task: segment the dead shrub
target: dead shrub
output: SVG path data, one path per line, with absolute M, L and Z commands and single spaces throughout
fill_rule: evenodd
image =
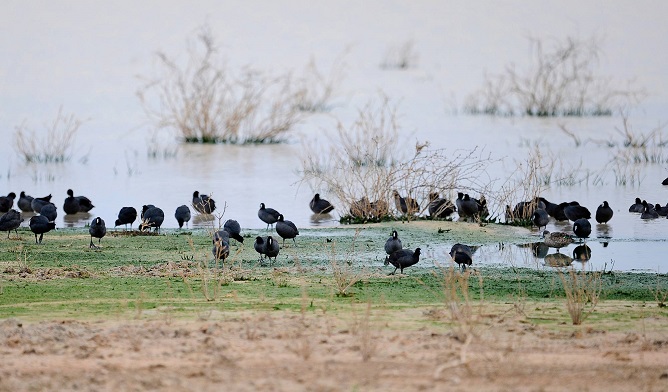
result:
M 566 273 L 560 270 L 558 272 L 566 297 L 566 306 L 572 321 L 573 325 L 579 325 L 593 312 L 599 301 L 601 296 L 602 288 L 601 271 L 587 271 L 584 266 L 578 273 L 574 268 L 570 267 Z
M 76 135 L 83 121 L 79 119 L 73 114 L 64 114 L 61 106 L 56 116 L 52 123 L 44 125 L 45 131 L 45 135 L 39 136 L 34 129 L 30 129 L 25 121 L 20 125 L 15 127 L 14 140 L 14 149 L 23 159 L 27 163 L 59 163 L 71 160 L 73 146 Z

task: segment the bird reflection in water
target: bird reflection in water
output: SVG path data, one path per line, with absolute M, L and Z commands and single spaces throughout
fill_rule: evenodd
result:
M 581 262 L 585 262 L 590 260 L 591 256 L 591 249 L 589 246 L 585 245 L 580 245 L 576 247 L 575 247 L 573 251 L 573 259 Z

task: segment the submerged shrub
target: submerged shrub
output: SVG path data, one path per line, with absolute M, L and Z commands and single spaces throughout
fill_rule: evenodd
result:
M 68 161 L 71 158 L 74 140 L 79 129 L 83 122 L 73 114 L 65 114 L 60 107 L 54 121 L 50 124 L 44 124 L 45 132 L 39 135 L 34 129 L 30 129 L 27 125 L 27 121 L 16 127 L 13 141 L 15 150 L 23 159 L 27 163 L 56 163 Z
M 643 90 L 617 86 L 610 77 L 599 76 L 596 69 L 601 51 L 597 38 L 583 40 L 567 36 L 563 41 L 556 41 L 550 50 L 545 49 L 543 41 L 537 38 L 530 38 L 531 57 L 529 66 L 525 69 L 517 69 L 514 64 L 507 65 L 505 71 L 498 74 L 486 75 L 482 88 L 468 97 L 463 111 L 473 114 L 485 114 L 507 116 L 523 115 L 534 116 L 609 116 L 617 108 L 631 101 L 638 101 L 644 94 Z

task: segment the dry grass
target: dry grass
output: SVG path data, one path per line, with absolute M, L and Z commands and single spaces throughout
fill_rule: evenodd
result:
M 330 245 L 330 255 L 329 259 L 332 272 L 332 276 L 336 295 L 345 297 L 351 295 L 350 288 L 369 275 L 365 269 L 360 270 L 352 263 L 355 259 L 355 246 L 360 233 L 360 229 L 356 229 L 352 243 L 352 248 L 345 254 L 343 259 L 341 261 L 337 256 L 336 247 L 336 243 L 332 242 Z
M 284 136 L 301 118 L 297 103 L 297 94 L 292 90 L 290 73 L 272 77 L 263 72 L 247 67 L 237 74 L 228 68 L 224 59 L 220 56 L 219 49 L 209 27 L 201 28 L 196 40 L 188 45 L 187 64 L 179 64 L 176 59 L 163 52 L 158 52 L 157 57 L 160 71 L 156 77 L 146 80 L 136 93 L 145 111 L 157 128 L 177 129 L 185 142 L 200 143 L 230 143 L 234 144 L 279 142 Z
M 14 149 L 23 159 L 26 163 L 58 163 L 67 161 L 71 159 L 73 146 L 78 131 L 83 122 L 73 114 L 68 114 L 64 113 L 61 107 L 52 123 L 43 125 L 45 134 L 39 135 L 34 129 L 30 129 L 25 121 L 20 125 L 15 128 L 14 137 Z
M 573 325 L 580 325 L 595 309 L 600 299 L 602 289 L 601 272 L 593 271 L 586 271 L 585 266 L 578 272 L 572 267 L 565 273 L 558 269 L 559 277 L 562 283 L 566 296 L 566 306 Z
M 383 69 L 407 69 L 416 66 L 419 57 L 414 47 L 415 45 L 414 40 L 408 40 L 402 43 L 389 46 L 383 56 L 380 66 Z
M 405 141 L 400 139 L 401 127 L 398 121 L 397 109 L 386 96 L 379 103 L 372 101 L 358 111 L 358 118 L 348 127 L 339 122 L 337 126 L 337 138 L 330 138 L 326 149 L 320 149 L 314 144 L 307 143 L 302 158 L 302 179 L 314 189 L 323 189 L 337 198 L 355 218 L 372 221 L 379 221 L 394 213 L 386 206 L 394 205 L 392 191 L 397 190 L 400 195 L 418 200 L 420 214 L 428 208 L 430 192 L 437 192 L 444 197 L 452 198 L 458 188 L 482 194 L 491 182 L 485 171 L 492 160 L 484 151 L 475 149 L 470 151 L 457 150 L 453 151 L 429 149 L 429 143 L 416 143 L 412 155 Z M 394 216 L 403 216 L 397 210 Z
M 295 100 L 298 110 L 306 112 L 323 112 L 331 109 L 331 100 L 335 95 L 339 86 L 345 75 L 345 58 L 348 52 L 347 50 L 338 56 L 334 61 L 327 75 L 318 67 L 314 58 L 308 63 L 300 77 L 295 81 L 296 89 Z
M 595 36 L 585 40 L 570 36 L 560 40 L 554 40 L 549 50 L 544 40 L 534 37 L 529 37 L 531 57 L 529 66 L 520 70 L 513 64 L 506 66 L 504 72 L 494 75 L 486 75 L 482 88 L 467 98 L 464 109 L 467 113 L 512 116 L 519 115 L 540 116 L 592 116 L 611 115 L 615 109 L 640 100 L 646 94 L 643 90 L 634 88 L 629 81 L 626 87 L 620 87 L 609 77 L 602 77 L 597 74 L 598 61 L 602 51 L 599 41 Z

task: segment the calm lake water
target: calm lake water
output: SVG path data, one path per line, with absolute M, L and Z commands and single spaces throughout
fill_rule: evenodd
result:
M 520 117 L 502 118 L 463 115 L 461 108 L 466 97 L 481 86 L 484 74 L 500 72 L 506 64 L 527 65 L 529 57 L 528 36 L 559 38 L 574 34 L 586 38 L 594 34 L 601 38 L 600 73 L 620 82 L 630 80 L 648 94 L 638 105 L 629 108 L 628 117 L 635 132 L 647 134 L 668 122 L 668 52 L 656 49 L 666 47 L 668 3 L 660 1 L 632 2 L 479 2 L 337 1 L 316 3 L 304 1 L 196 2 L 174 1 L 97 3 L 75 2 L 66 8 L 54 2 L 7 3 L 0 18 L 0 52 L 5 54 L 0 73 L 0 193 L 25 191 L 32 196 L 52 195 L 59 212 L 57 227 L 83 226 L 99 215 L 111 225 L 122 206 L 158 205 L 166 212 L 165 228 L 178 226 L 172 214 L 178 205 L 189 204 L 194 190 L 213 195 L 219 206 L 226 204 L 225 217 L 238 220 L 244 228 L 264 228 L 256 213 L 261 202 L 276 209 L 300 227 L 335 226 L 343 209 L 338 206 L 329 220 L 314 222 L 307 204 L 317 190 L 329 200 L 333 198 L 324 191 L 299 182 L 304 138 L 325 142 L 336 126 L 336 119 L 347 125 L 356 119 L 357 110 L 381 91 L 397 104 L 403 139 L 409 151 L 416 141 L 430 141 L 430 148 L 463 149 L 482 148 L 501 161 L 489 167 L 487 175 L 499 184 L 514 172 L 533 147 L 561 162 L 554 173 L 574 172 L 587 180 L 574 185 L 550 185 L 542 195 L 553 202 L 577 200 L 593 212 L 606 199 L 616 212 L 608 227 L 593 225 L 590 266 L 600 269 L 614 261 L 614 269 L 667 271 L 664 257 L 668 220 L 643 221 L 626 210 L 636 197 L 664 205 L 668 200 L 668 188 L 660 183 L 668 174 L 665 163 L 623 167 L 625 171 L 639 173 L 636 183 L 618 186 L 611 158 L 623 140 L 621 117 L 537 119 Z M 247 65 L 279 72 L 302 69 L 312 57 L 325 72 L 336 59 L 344 58 L 345 69 L 328 111 L 304 118 L 284 144 L 248 146 L 179 144 L 173 133 L 155 133 L 134 93 L 141 84 L 136 75 L 153 76 L 156 66 L 154 51 L 161 50 L 176 56 L 184 54 L 185 43 L 204 22 L 209 24 L 232 68 Z M 78 133 L 71 160 L 65 164 L 25 165 L 12 147 L 14 128 L 24 122 L 40 133 L 60 108 L 85 120 Z M 535 258 L 530 249 L 508 245 L 480 247 L 475 262 L 492 264 L 545 265 L 544 257 Z M 379 66 L 389 48 L 411 41 L 415 45 L 415 65 L 405 70 L 386 70 Z M 68 188 L 89 197 L 96 206 L 88 216 L 65 218 L 61 208 Z M 583 143 L 579 146 L 559 129 L 567 126 Z M 169 157 L 149 157 L 149 150 L 177 152 Z M 189 226 L 208 227 L 212 222 L 195 218 Z M 570 230 L 570 225 L 550 223 L 548 230 Z M 571 256 L 576 244 L 560 251 Z M 437 248 L 429 257 L 445 258 Z M 657 150 L 665 159 L 668 155 L 663 147 Z

